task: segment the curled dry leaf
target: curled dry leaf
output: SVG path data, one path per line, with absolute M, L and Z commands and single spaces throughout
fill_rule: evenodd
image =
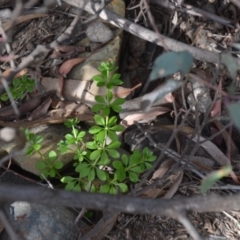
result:
M 228 159 L 218 147 L 210 141 L 206 140 L 205 138 L 200 136 L 199 139 L 199 141 L 205 141 L 201 145 L 212 157 L 218 164 L 222 166 L 230 164 Z M 198 137 L 194 137 L 192 140 L 195 142 L 197 142 L 198 141 Z
M 20 77 L 27 74 L 29 71 L 29 69 L 27 68 L 25 68 L 23 69 L 15 75 L 16 79 L 18 77 Z M 10 73 L 11 71 L 10 67 L 9 69 L 5 70 L 2 74 L 3 77 L 7 77 Z
M 85 57 L 83 58 L 76 58 L 67 60 L 60 66 L 59 71 L 58 82 L 59 80 L 59 88 L 57 92 L 57 96 L 60 98 L 62 98 L 62 95 L 64 83 L 64 77 L 66 77 L 66 76 L 76 64 L 78 64 L 82 62 L 87 58 Z
M 85 57 L 81 58 L 75 58 L 67 60 L 60 66 L 59 70 L 59 74 L 63 75 L 65 78 L 66 76 L 76 64 L 78 64 L 82 62 L 87 58 Z
M 168 189 L 166 193 L 162 198 L 167 199 L 171 199 L 177 191 L 182 181 L 183 177 L 183 172 L 184 174 L 183 170 L 179 170 L 173 175 L 172 176 L 172 184 L 169 189 Z
M 221 135 L 225 142 L 227 147 L 228 147 L 228 142 L 230 141 L 231 156 L 234 155 L 238 154 L 238 150 L 234 142 L 229 134 L 229 133 L 226 128 L 225 131 L 223 131 Z M 218 131 L 222 130 L 224 128 L 223 124 L 219 121 L 218 120 L 214 120 L 213 122 L 216 127 L 217 127 Z
M 150 180 L 151 182 L 160 179 L 164 177 L 164 176 L 171 168 L 175 163 L 176 162 L 169 158 L 167 159 L 166 159 L 154 173 L 151 179 Z M 165 192 L 164 188 L 165 188 L 168 183 L 164 184 L 163 185 L 161 188 L 153 188 L 146 191 L 143 194 L 144 197 L 154 198 L 162 196 L 164 196 Z
M 218 87 L 218 91 L 214 94 L 216 94 L 216 100 L 214 104 L 210 114 L 212 118 L 213 117 L 214 117 L 221 114 L 222 108 L 222 99 L 221 97 L 222 95 L 220 90 L 222 89 L 222 80 L 220 79 Z
M 35 120 L 40 118 L 47 114 L 49 108 L 52 102 L 52 100 L 50 96 L 48 97 L 34 110 L 28 118 L 29 121 Z
M 151 121 L 155 119 L 157 116 L 162 115 L 170 111 L 171 111 L 171 109 L 166 107 L 154 107 L 147 112 L 142 112 L 140 109 L 135 111 L 129 112 L 125 112 L 124 114 L 125 116 L 121 122 L 121 124 L 125 127 L 127 127 L 134 124 L 134 122 L 142 123 L 146 123 Z M 123 115 L 121 112 L 121 117 L 122 119 Z

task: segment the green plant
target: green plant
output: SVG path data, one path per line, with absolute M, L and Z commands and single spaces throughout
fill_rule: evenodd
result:
M 41 160 L 39 160 L 36 164 L 36 168 L 47 178 L 48 176 L 53 177 L 57 176 L 56 175 L 60 177 L 59 172 L 59 170 L 63 167 L 63 163 L 62 162 L 57 160 L 57 154 L 54 150 L 49 152 L 47 157 L 45 157 L 41 150 L 42 145 L 41 144 L 43 140 L 43 137 L 39 135 L 37 136 L 33 133 L 28 130 L 30 129 L 25 129 L 25 135 L 28 142 L 29 147 L 28 145 L 27 154 L 32 156 L 35 152 L 36 153 L 40 156 Z
M 114 194 L 120 191 L 124 193 L 128 190 L 127 181 L 136 182 L 139 180 L 139 175 L 152 166 L 152 163 L 156 158 L 150 150 L 146 148 L 141 152 L 137 150 L 129 157 L 126 155 L 120 156 L 119 149 L 121 143 L 118 139 L 118 133 L 124 130 L 123 126 L 117 124 L 118 118 L 113 114 L 123 111 L 121 106 L 126 100 L 122 98 L 117 98 L 112 94 L 114 86 L 122 84 L 119 74 L 112 74 L 117 68 L 111 63 L 101 63 L 99 69 L 101 74 L 92 79 L 97 82 L 97 87 L 105 87 L 106 91 L 105 96 L 95 96 L 96 104 L 92 107 L 92 111 L 95 112 L 94 118 L 95 124 L 89 130 L 89 134 L 78 129 L 77 124 L 80 122 L 76 119 L 70 119 L 65 122 L 66 127 L 71 128 L 71 132 L 65 135 L 65 139 L 58 143 L 58 148 L 61 154 L 68 152 L 73 152 L 74 165 L 76 174 L 73 176 L 65 176 L 61 178 L 61 182 L 65 184 L 65 189 L 69 190 L 80 191 L 84 190 L 88 191 Z M 59 165 L 56 154 L 51 153 L 51 158 L 45 158 L 40 153 L 41 159 L 36 166 L 45 176 L 55 176 L 57 172 L 62 166 Z M 28 149 L 28 153 L 39 152 L 39 146 L 41 139 L 30 134 L 28 138 L 32 143 Z M 116 170 L 113 174 L 104 169 L 111 166 Z M 89 135 L 91 138 L 88 142 Z
M 22 100 L 25 96 L 28 92 L 29 93 L 33 92 L 35 85 L 35 80 L 31 79 L 30 79 L 25 75 L 24 75 L 20 78 L 14 78 L 13 81 L 12 86 L 9 87 L 9 90 L 14 100 Z M 0 97 L 0 100 L 4 102 L 8 101 L 9 99 L 8 95 L 7 93 L 3 93 Z

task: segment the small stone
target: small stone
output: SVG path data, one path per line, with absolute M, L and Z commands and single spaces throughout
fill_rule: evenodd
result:
M 104 24 L 101 22 L 94 22 L 87 28 L 86 33 L 87 36 L 91 42 L 106 42 L 112 39 L 114 35 L 112 31 Z
M 76 214 L 65 208 L 45 206 L 40 204 L 31 203 L 23 202 L 18 201 L 13 203 L 10 206 L 6 206 L 6 211 L 9 218 L 10 222 L 14 229 L 16 233 L 21 239 L 30 240 L 38 240 L 55 239 L 62 240 L 71 239 L 75 239 L 79 231 L 77 227 L 74 223 L 75 217 L 76 219 Z M 10 239 L 5 229 L 0 236 L 0 240 L 10 240 Z

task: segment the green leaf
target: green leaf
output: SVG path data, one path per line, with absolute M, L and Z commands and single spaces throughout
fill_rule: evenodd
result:
M 126 129 L 122 126 L 120 125 L 116 125 L 112 127 L 111 126 L 111 130 L 115 131 L 116 132 L 121 132 L 125 130 Z
M 113 97 L 113 95 L 111 91 L 107 91 L 106 98 L 109 103 L 111 101 Z
M 62 177 L 60 181 L 63 183 L 66 183 L 71 182 L 76 178 L 74 178 L 70 176 L 65 176 L 63 177 Z
M 75 182 L 69 182 L 65 187 L 66 190 L 71 191 L 72 191 L 73 187 L 74 189 Z
M 20 84 L 20 80 L 18 78 L 14 78 L 13 81 L 13 85 L 14 87 L 18 87 Z
M 129 173 L 129 177 L 132 182 L 138 182 L 139 180 L 138 175 L 135 173 L 130 171 Z
M 122 193 L 124 193 L 128 191 L 128 186 L 124 183 L 120 183 L 116 185 L 120 188 L 120 189 Z
M 111 90 L 113 87 L 113 83 L 111 82 L 109 82 L 106 84 L 106 88 L 109 90 Z
M 41 144 L 35 144 L 34 143 L 33 148 L 37 151 L 41 148 Z
M 106 172 L 98 168 L 96 168 L 97 177 L 102 181 L 106 181 L 107 179 Z
M 75 192 L 80 192 L 81 190 L 81 186 L 78 184 L 76 184 L 72 190 Z
M 53 166 L 54 166 L 55 169 L 61 169 L 63 167 L 63 163 L 60 161 L 56 161 L 58 162 L 55 162 Z
M 68 120 L 64 122 L 64 125 L 68 127 L 69 128 L 71 128 L 76 125 L 80 122 L 77 118 L 73 118 L 75 119 L 68 119 Z
M 147 162 L 144 163 L 144 164 L 147 169 L 148 169 L 152 168 L 152 164 L 151 164 Z
M 50 178 L 51 177 L 55 177 L 56 173 L 56 170 L 53 168 L 52 167 L 49 171 Z
M 112 126 L 116 124 L 117 122 L 117 118 L 118 117 L 114 116 L 110 118 L 108 122 L 108 126 Z
M 221 61 L 227 68 L 233 80 L 235 80 L 237 76 L 238 65 L 237 61 L 238 60 L 234 57 L 229 53 L 221 53 Z
M 240 128 L 240 103 L 238 102 L 234 103 L 232 103 L 227 106 L 229 113 L 230 116 L 233 122 L 239 130 Z
M 95 178 L 95 170 L 93 169 L 91 169 L 88 175 L 88 181 L 92 182 Z
M 116 161 L 112 161 L 114 162 L 112 163 L 114 168 L 120 170 L 118 169 L 124 170 L 125 169 L 121 161 L 117 160 Z
M 109 193 L 110 194 L 116 194 L 117 192 L 116 188 L 114 186 L 110 186 Z
M 79 135 L 78 133 L 77 138 L 83 138 L 86 134 L 86 132 L 85 131 L 81 131 L 80 133 L 79 131 Z
M 102 109 L 104 116 L 108 116 L 110 113 L 110 107 L 106 106 L 107 107 L 103 107 Z
M 119 152 L 117 150 L 111 149 L 106 149 L 106 150 L 111 157 L 115 158 L 119 158 L 120 156 Z
M 96 102 L 100 103 L 105 104 L 105 99 L 101 96 L 98 95 L 96 96 L 95 97 Z
M 118 80 L 111 80 L 111 83 L 114 85 L 122 85 L 123 84 L 123 80 L 122 82 L 119 78 Z
M 79 184 L 76 184 L 73 188 L 72 190 L 76 192 L 82 191 L 81 190 L 81 188 Z
M 104 184 L 106 185 L 101 186 L 100 191 L 100 193 L 108 193 L 110 188 L 110 185 L 108 184 Z
M 82 178 L 84 178 L 88 176 L 90 172 L 91 169 L 89 165 L 87 168 L 81 168 L 79 172 L 80 172 L 81 179 Z
M 47 164 L 43 161 L 38 161 L 36 164 L 36 168 L 40 171 L 45 170 L 43 169 L 47 168 Z
M 111 106 L 113 110 L 114 111 L 118 113 L 122 112 L 122 107 L 121 107 L 118 105 L 113 105 Z
M 105 82 L 98 82 L 97 85 L 98 87 L 102 87 L 105 86 Z
M 105 166 L 109 164 L 110 162 L 110 160 L 106 154 L 107 157 L 104 157 L 102 153 L 100 160 L 96 163 L 99 165 L 101 165 Z M 104 153 L 105 153 L 105 151 L 101 152 Z
M 26 75 L 23 75 L 22 77 L 22 81 L 25 82 L 27 82 L 28 79 Z
M 141 158 L 135 155 L 131 155 L 130 158 L 129 162 L 129 166 L 131 166 L 139 164 L 141 162 Z
M 142 97 L 141 104 L 141 109 L 146 112 L 147 111 L 149 111 L 152 105 L 160 99 L 165 97 L 168 93 L 173 92 L 179 88 L 181 87 L 183 82 L 178 80 L 173 79 L 169 79 L 165 81 L 165 83 L 151 92 L 146 94 Z
M 96 136 L 96 140 L 100 142 L 103 142 L 106 138 L 106 131 L 104 130 L 100 131 Z
M 107 165 L 110 161 L 107 154 L 105 150 L 103 150 L 101 154 L 101 157 L 99 162 L 98 160 L 98 164 Z
M 162 54 L 155 60 L 154 64 L 153 69 L 150 75 L 150 80 L 156 80 L 156 79 L 165 77 L 180 71 L 184 74 L 185 74 L 189 73 L 192 67 L 193 63 L 193 59 L 191 54 L 187 51 L 184 51 L 180 52 L 166 52 Z
M 108 137 L 113 141 L 117 141 L 118 139 L 118 135 L 113 131 L 109 130 L 108 133 Z
M 129 162 L 128 157 L 126 154 L 123 154 L 122 157 L 122 161 L 125 167 L 129 166 L 128 165 L 128 160 Z
M 211 173 L 202 181 L 200 188 L 201 192 L 204 193 L 213 186 L 216 182 L 222 178 L 227 176 L 231 173 L 232 169 L 233 168 L 229 165 L 227 165 L 218 170 Z
M 74 140 L 75 142 L 75 139 L 73 135 L 71 134 L 66 134 L 65 137 L 65 139 L 70 140 Z
M 9 99 L 7 94 L 5 93 L 3 94 L 2 94 L 0 98 L 1 100 L 1 101 L 5 102 L 9 100 L 7 99 Z
M 87 142 L 86 144 L 87 148 L 92 150 L 97 148 L 98 147 L 96 143 L 97 142 Z
M 90 165 L 88 163 L 84 162 L 82 163 L 78 163 L 76 169 L 75 167 L 75 171 L 80 172 L 85 171 L 89 171 L 86 169 L 90 168 Z
M 90 165 L 86 163 L 86 164 L 85 166 L 81 166 L 85 163 L 81 163 L 76 167 L 75 171 L 79 172 L 82 179 L 83 178 L 84 178 L 88 176 L 91 169 Z
M 126 172 L 125 171 L 121 169 L 122 170 L 119 169 L 115 171 L 114 176 L 117 180 L 121 182 L 125 180 L 126 178 Z
M 92 126 L 89 130 L 90 135 L 91 134 L 95 134 L 102 130 L 102 127 L 98 126 Z
M 107 149 L 117 149 L 121 146 L 121 142 L 119 141 L 113 141 L 115 142 L 111 142 L 107 147 Z
M 51 162 L 55 161 L 57 158 L 57 153 L 56 152 L 52 150 L 53 151 L 51 151 L 48 153 L 48 157 Z
M 104 105 L 100 104 L 97 104 L 93 105 L 93 106 L 91 110 L 94 112 L 97 112 L 101 110 L 102 109 Z
M 90 159 L 92 160 L 95 160 L 99 158 L 101 155 L 101 150 L 97 150 L 93 151 L 90 155 Z
M 121 104 L 125 103 L 126 100 L 123 98 L 118 98 L 114 100 L 112 104 L 112 106 L 115 105 L 123 105 Z
M 100 115 L 96 114 L 94 117 L 95 122 L 99 125 L 105 126 L 105 119 Z
M 138 166 L 131 168 L 131 172 L 132 171 L 136 173 L 142 173 L 142 169 Z
M 105 79 L 100 75 L 97 75 L 93 77 L 93 80 L 99 83 L 101 82 L 105 83 Z
M 43 136 L 39 135 L 37 136 L 36 137 L 35 143 L 36 142 L 37 143 L 41 143 L 43 140 Z
M 149 157 L 148 156 L 147 161 L 148 161 L 152 162 L 156 160 L 157 158 L 158 157 L 154 155 Z

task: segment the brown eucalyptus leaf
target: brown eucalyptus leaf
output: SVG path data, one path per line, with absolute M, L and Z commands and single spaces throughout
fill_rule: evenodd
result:
M 30 121 L 38 119 L 42 117 L 47 113 L 50 106 L 52 102 L 52 99 L 49 97 L 45 99 L 31 114 L 28 118 L 29 121 L 30 119 Z
M 162 198 L 167 199 L 171 199 L 177 191 L 182 181 L 183 177 L 183 170 L 179 170 L 176 174 L 175 173 L 172 181 L 172 185 L 171 186 L 166 193 Z
M 146 112 L 142 112 L 140 109 L 135 111 L 129 112 L 125 112 L 124 114 L 125 116 L 121 122 L 121 124 L 125 127 L 127 127 L 134 124 L 134 122 L 142 123 L 146 123 L 151 121 L 155 119 L 157 116 L 162 115 L 172 110 L 170 108 L 162 107 L 153 107 L 150 111 Z M 120 116 L 122 119 L 123 114 L 121 112 Z
M 59 70 L 59 74 L 63 75 L 65 77 L 71 70 L 74 66 L 84 61 L 85 61 L 86 57 L 82 57 L 84 58 L 75 58 L 67 60 L 60 66 Z

